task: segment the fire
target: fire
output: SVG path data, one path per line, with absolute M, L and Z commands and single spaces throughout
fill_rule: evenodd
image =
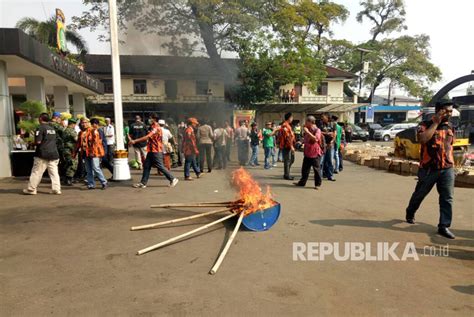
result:
M 243 201 L 243 206 L 242 208 L 244 213 L 248 214 L 274 206 L 276 203 L 272 198 L 270 188 L 268 185 L 265 194 L 262 190 L 260 186 L 253 178 L 250 173 L 241 167 L 233 172 L 232 176 L 234 185 L 236 185 L 239 189 L 239 201 Z

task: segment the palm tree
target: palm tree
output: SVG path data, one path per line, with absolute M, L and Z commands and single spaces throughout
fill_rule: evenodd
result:
M 17 22 L 16 27 L 22 30 L 26 33 L 39 41 L 52 47 L 57 47 L 56 26 L 56 16 L 51 16 L 48 20 L 44 21 L 39 21 L 33 18 L 27 17 L 22 19 Z M 72 30 L 66 30 L 65 37 L 66 35 L 66 41 L 76 48 L 79 54 L 83 57 L 87 52 L 87 46 L 85 41 L 80 34 Z

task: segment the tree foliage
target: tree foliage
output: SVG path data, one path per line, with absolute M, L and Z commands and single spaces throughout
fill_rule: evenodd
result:
M 23 18 L 17 22 L 16 27 L 22 30 L 26 33 L 40 42 L 49 46 L 56 48 L 57 47 L 56 24 L 56 20 L 55 16 L 51 16 L 50 18 L 45 21 L 39 21 L 33 18 L 27 17 Z M 87 45 L 85 41 L 78 33 L 71 29 L 67 29 L 65 35 L 66 37 L 66 41 L 73 45 L 75 47 L 79 54 L 83 55 L 87 53 Z
M 375 41 L 379 35 L 389 34 L 395 31 L 400 31 L 408 29 L 405 24 L 405 15 L 406 13 L 403 0 L 367 0 L 359 2 L 364 9 L 357 14 L 357 21 L 361 22 L 365 19 L 368 19 L 373 25 L 371 31 L 372 37 L 371 41 Z

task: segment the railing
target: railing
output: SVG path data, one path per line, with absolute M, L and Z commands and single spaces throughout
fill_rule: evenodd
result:
M 226 97 L 222 96 L 204 95 L 182 96 L 178 96 L 173 99 L 165 97 L 167 96 L 145 95 L 123 95 L 122 98 L 122 102 L 131 103 L 162 103 L 166 102 L 173 103 L 196 103 L 219 102 L 224 102 Z M 89 96 L 88 100 L 94 103 L 113 103 L 115 97 L 111 94 L 101 95 Z

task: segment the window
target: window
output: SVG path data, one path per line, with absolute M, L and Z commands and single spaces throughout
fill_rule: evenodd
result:
M 207 95 L 208 93 L 209 88 L 208 81 L 196 81 L 196 95 Z
M 147 87 L 146 80 L 133 80 L 134 90 L 134 94 L 147 94 Z
M 324 82 L 320 83 L 320 84 L 317 89 L 317 93 L 318 95 L 322 95 L 326 96 L 328 93 L 328 84 L 327 82 Z
M 108 94 L 112 94 L 113 92 L 113 83 L 112 79 L 102 79 L 101 82 L 103 83 L 104 87 L 104 93 Z
M 165 92 L 167 99 L 173 100 L 177 99 L 177 81 L 175 80 L 166 80 L 165 83 Z

